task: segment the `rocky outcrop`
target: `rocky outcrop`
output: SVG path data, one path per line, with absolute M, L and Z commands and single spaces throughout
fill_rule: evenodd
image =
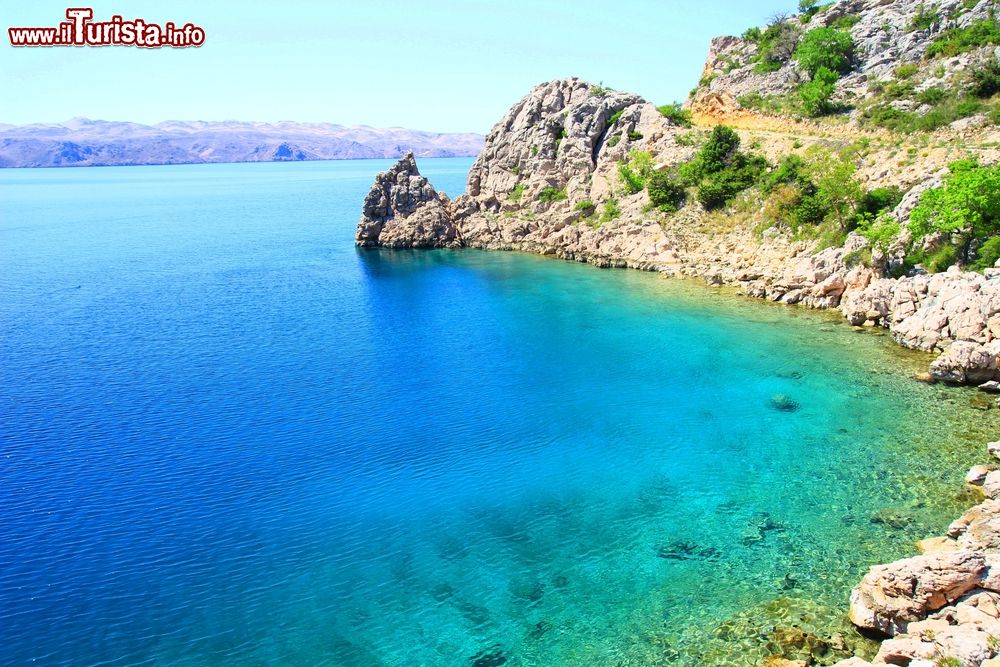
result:
M 987 499 L 967 511 L 948 527 L 948 537 L 923 539 L 919 545 L 925 554 L 873 567 L 851 594 L 849 619 L 862 629 L 888 636 L 871 662 L 855 658 L 837 663 L 837 667 L 862 667 L 874 665 L 908 665 L 912 667 L 937 667 L 941 665 L 960 665 L 964 667 L 1000 667 L 1000 471 L 992 463 L 972 467 L 966 479 L 969 484 L 981 487 Z M 1000 451 L 999 443 L 988 443 L 987 450 L 995 458 Z
M 846 19 L 854 20 L 848 28 L 855 46 L 851 71 L 837 83 L 840 97 L 865 97 L 870 93 L 872 81 L 891 80 L 899 64 L 920 62 L 935 38 L 948 29 L 967 26 L 976 21 L 989 18 L 993 5 L 991 1 L 937 0 L 925 3 L 908 0 L 841 0 L 826 7 L 804 22 L 801 16 L 775 17 L 770 26 L 774 30 L 780 27 L 781 35 L 772 51 L 775 61 L 783 64 L 774 71 L 763 71 L 758 67 L 759 45 L 755 40 L 732 36 L 716 37 L 711 43 L 702 81 L 691 101 L 692 108 L 716 118 L 739 110 L 738 100 L 745 95 L 777 96 L 789 93 L 809 78 L 791 56 L 800 37 L 811 29 L 844 24 Z M 960 70 L 977 57 L 967 55 L 945 64 L 945 71 Z M 733 101 L 720 111 L 718 104 L 719 98 Z M 929 22 L 918 20 L 918 16 L 937 17 Z
M 450 209 L 450 202 L 446 196 L 437 192 L 419 172 L 412 151 L 388 171 L 378 175 L 364 202 L 362 216 L 357 229 L 355 238 L 357 244 L 364 247 L 381 246 L 393 248 L 413 248 L 458 247 L 460 243 Z
M 968 551 L 930 553 L 873 567 L 851 594 L 850 620 L 863 629 L 894 635 L 904 632 L 910 622 L 919 620 L 950 603 L 982 583 L 989 571 L 982 553 Z
M 658 168 L 668 168 L 690 159 L 695 150 L 685 144 L 680 129 L 639 96 L 597 88 L 576 78 L 543 83 L 512 107 L 490 132 L 484 150 L 470 170 L 466 192 L 451 203 L 421 176 L 411 155 L 377 178 L 366 200 L 357 233 L 358 245 L 394 247 L 466 247 L 533 252 L 608 267 L 628 267 L 704 278 L 712 284 L 737 286 L 749 296 L 817 308 L 840 308 L 851 324 L 887 328 L 902 346 L 933 352 L 947 351 L 931 371 L 936 379 L 960 383 L 981 383 L 998 377 L 997 364 L 1000 343 L 1000 270 L 887 278 L 855 262 L 868 241 L 853 234 L 842 247 L 814 252 L 814 242 L 797 241 L 773 229 L 758 237 L 750 224 L 711 234 L 698 232 L 706 213 L 693 202 L 668 219 L 651 210 L 646 191 L 629 194 L 622 188 L 617 169 L 637 149 L 655 156 Z M 916 199 L 905 197 L 895 214 L 905 218 Z

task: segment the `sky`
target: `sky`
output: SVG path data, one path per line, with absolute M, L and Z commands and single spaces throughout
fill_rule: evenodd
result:
M 571 76 L 636 93 L 657 104 L 684 99 L 699 78 L 711 36 L 740 33 L 778 11 L 794 11 L 795 0 L 738 1 L 722 0 L 424 0 L 407 2 L 387 0 L 287 0 L 283 2 L 178 0 L 168 3 L 143 0 L 104 0 L 100 3 L 6 0 L 0 12 L 0 123 L 63 122 L 73 117 L 153 123 L 168 120 L 219 120 L 325 122 L 446 132 L 487 132 L 509 106 L 540 82 Z M 55 26 L 64 19 L 67 6 L 93 6 L 95 20 L 109 20 L 113 14 L 159 23 L 194 24 L 205 29 L 205 44 L 197 48 L 75 47 L 13 48 L 6 33 L 9 27 Z

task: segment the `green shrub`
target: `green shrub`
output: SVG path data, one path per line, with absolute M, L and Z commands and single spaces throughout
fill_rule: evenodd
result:
M 524 183 L 517 183 L 508 196 L 508 199 L 513 202 L 520 202 L 525 191 L 526 187 Z
M 895 71 L 895 75 L 897 79 L 907 79 L 915 75 L 918 71 L 918 66 L 913 63 L 905 63 L 897 67 Z
M 921 4 L 916 13 L 911 20 L 909 27 L 909 31 L 924 31 L 930 29 L 940 21 L 940 14 L 933 8 Z
M 650 202 L 658 209 L 665 212 L 673 212 L 678 210 L 683 204 L 686 197 L 686 188 L 677 178 L 667 170 L 653 172 L 648 180 L 647 189 Z
M 638 174 L 631 170 L 626 162 L 618 162 L 618 169 L 619 177 L 624 187 L 625 191 L 629 194 L 634 194 L 640 192 L 645 186 L 645 181 Z
M 658 107 L 658 111 L 675 125 L 688 128 L 692 127 L 692 119 L 690 111 L 682 108 L 681 103 L 675 101 L 675 103 L 663 105 Z
M 1000 43 L 1000 28 L 994 19 L 984 19 L 975 22 L 964 28 L 952 28 L 941 33 L 933 40 L 926 53 L 928 57 L 941 56 L 950 57 L 984 45 Z
M 1000 236 L 993 236 L 984 241 L 980 246 L 976 252 L 976 260 L 971 264 L 971 268 L 975 270 L 983 270 L 987 268 L 993 267 L 1000 258 Z
M 547 203 L 553 203 L 557 201 L 565 200 L 569 197 L 565 189 L 566 188 L 556 188 L 552 186 L 547 186 L 538 195 L 538 200 Z
M 621 212 L 616 199 L 612 198 L 605 202 L 600 218 L 600 223 L 608 222 L 617 218 L 621 215 Z
M 589 93 L 591 96 L 602 97 L 600 98 L 606 97 L 609 93 L 613 92 L 613 89 L 602 85 L 594 85 L 589 89 Z
M 869 240 L 871 246 L 885 252 L 898 239 L 901 229 L 899 222 L 892 215 L 883 215 L 878 217 L 864 220 L 859 224 L 857 231 Z
M 619 176 L 625 189 L 628 194 L 636 194 L 645 188 L 647 182 L 653 171 L 653 164 L 652 155 L 645 151 L 631 150 L 628 161 L 618 162 L 618 168 Z
M 805 164 L 804 159 L 795 154 L 789 154 L 784 157 L 775 169 L 765 176 L 761 184 L 761 188 L 764 193 L 768 194 L 778 186 L 784 184 L 794 184 L 800 181 Z
M 835 222 L 840 229 L 848 231 L 856 227 L 858 206 L 863 194 L 862 188 L 855 177 L 857 166 L 851 156 L 838 155 L 825 150 L 815 150 L 804 174 L 815 187 L 815 196 L 818 202 L 825 210 L 825 219 Z
M 861 20 L 861 16 L 854 14 L 846 14 L 836 18 L 830 22 L 828 27 L 831 27 L 840 30 L 849 30 Z
M 762 34 L 758 42 L 757 63 L 754 70 L 761 73 L 777 71 L 790 59 L 795 50 L 799 37 L 799 29 L 781 20 L 774 20 Z M 778 19 L 782 17 L 774 17 Z
M 726 204 L 740 192 L 756 184 L 769 166 L 762 156 L 748 155 L 739 151 L 740 139 L 737 133 L 727 126 L 719 125 L 714 128 L 708 139 L 694 159 L 679 168 L 678 173 L 682 184 L 696 186 L 698 199 L 706 209 L 718 208 Z
M 916 114 L 910 112 L 905 112 L 894 108 L 888 105 L 875 105 L 864 110 L 862 117 L 865 122 L 869 124 L 895 131 L 906 131 L 911 130 Z
M 994 125 L 1000 125 L 1000 105 L 995 105 L 990 111 L 987 118 L 989 122 Z
M 757 27 L 751 27 L 744 32 L 742 36 L 742 40 L 754 43 L 758 43 L 761 39 L 762 35 L 762 31 Z
M 1000 91 L 1000 62 L 994 57 L 982 65 L 972 70 L 972 84 L 970 88 L 970 93 L 977 97 L 984 98 L 990 97 Z
M 818 69 L 813 76 L 812 80 L 800 86 L 798 91 L 804 114 L 810 117 L 822 116 L 832 110 L 830 99 L 835 90 L 835 84 L 839 77 L 836 73 L 823 66 Z
M 574 206 L 574 210 L 581 211 L 587 216 L 592 215 L 596 209 L 596 205 L 591 199 L 586 199 L 579 202 Z
M 637 141 L 643 139 L 643 134 L 637 131 L 628 131 L 627 135 L 630 141 Z
M 778 71 L 785 65 L 784 61 L 768 59 L 762 59 L 754 66 L 754 72 L 760 74 L 766 74 Z
M 817 28 L 807 32 L 802 38 L 795 50 L 793 58 L 813 77 L 821 67 L 836 73 L 846 73 L 850 69 L 854 46 L 850 33 L 845 31 L 832 28 Z
M 622 135 L 620 134 L 616 134 L 609 138 L 606 144 L 609 147 L 613 147 L 617 145 L 621 141 Z
M 897 100 L 911 97 L 915 92 L 915 82 L 903 80 L 887 83 L 882 87 L 881 94 L 884 99 L 891 100 Z
M 899 204 L 903 197 L 903 193 L 899 187 L 893 186 L 889 186 L 874 189 L 866 192 L 862 195 L 858 205 L 858 214 L 873 219 L 893 209 Z
M 816 9 L 818 4 L 819 4 L 819 0 L 799 0 L 798 5 L 798 11 L 801 13 L 806 13 L 811 10 Z
M 932 233 L 940 233 L 949 238 L 956 257 L 963 263 L 968 264 L 977 261 L 976 252 L 977 246 L 1000 234 L 1000 165 L 981 167 L 974 161 L 964 160 L 952 164 L 942 186 L 925 191 L 911 213 L 909 227 L 914 239 L 918 240 Z
M 717 173 L 730 165 L 740 146 L 740 139 L 738 134 L 730 127 L 723 125 L 719 125 L 714 127 L 708 139 L 699 152 L 696 161 L 701 172 L 699 175 Z
M 915 98 L 919 104 L 936 105 L 945 99 L 946 93 L 941 87 L 932 87 L 918 93 Z
M 612 114 L 609 118 L 607 123 L 609 127 L 610 126 L 614 125 L 622 116 L 624 112 L 624 109 L 620 109 Z

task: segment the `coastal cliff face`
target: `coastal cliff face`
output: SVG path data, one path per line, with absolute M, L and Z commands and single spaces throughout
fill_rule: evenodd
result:
M 618 170 L 639 150 L 653 155 L 656 169 L 668 169 L 691 159 L 696 150 L 684 140 L 691 132 L 672 123 L 650 103 L 635 95 L 605 90 L 574 78 L 541 84 L 511 108 L 488 135 L 485 148 L 470 170 L 466 193 L 450 202 L 421 176 L 411 155 L 377 178 L 366 200 L 356 239 L 359 245 L 393 247 L 468 247 L 531 252 L 608 267 L 625 267 L 704 278 L 708 283 L 734 285 L 750 296 L 818 308 L 839 308 L 853 325 L 887 328 L 900 345 L 930 352 L 950 351 L 931 367 L 934 377 L 945 381 L 979 383 L 1000 378 L 1000 270 L 990 269 L 984 273 L 952 271 L 893 279 L 852 260 L 869 245 L 866 239 L 852 233 L 843 246 L 816 251 L 816 243 L 773 228 L 757 234 L 755 212 L 722 221 L 692 202 L 671 216 L 652 209 L 646 190 L 634 193 L 622 189 Z M 868 181 L 875 186 L 898 175 L 883 169 L 882 181 L 874 157 Z M 893 213 L 903 220 L 915 203 L 915 196 L 904 197 Z M 914 195 L 927 186 L 928 174 L 916 172 Z
M 809 74 L 792 57 L 797 42 L 808 30 L 831 27 L 848 30 L 854 43 L 851 71 L 837 82 L 835 98 L 843 101 L 871 97 L 878 81 L 891 80 L 899 66 L 905 64 L 920 66 L 934 40 L 956 28 L 966 28 L 977 22 L 989 19 L 995 8 L 992 0 L 941 0 L 925 3 L 912 0 L 842 0 L 825 6 L 813 15 L 774 16 L 767 28 L 777 27 L 775 39 L 763 42 L 750 32 L 742 36 L 721 36 L 712 40 L 699 87 L 692 94 L 692 106 L 697 110 L 718 116 L 737 112 L 749 96 L 757 99 L 785 95 L 809 79 Z M 945 60 L 933 81 L 924 82 L 925 88 L 946 82 L 975 62 L 990 58 L 994 47 L 985 47 Z M 773 67 L 759 67 L 762 54 L 774 63 Z

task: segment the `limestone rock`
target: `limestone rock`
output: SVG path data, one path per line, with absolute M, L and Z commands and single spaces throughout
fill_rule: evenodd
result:
M 948 529 L 949 536 L 956 539 L 960 548 L 967 550 L 990 550 L 1000 548 L 1000 500 L 989 499 L 967 510 L 962 516 L 951 523 Z M 995 482 L 998 473 L 991 473 L 995 476 L 990 482 Z
M 960 340 L 951 344 L 943 354 L 931 364 L 930 372 L 936 379 L 948 382 L 978 384 L 1000 378 L 1000 370 L 998 370 L 998 358 L 1000 358 L 1000 339 L 985 345 L 966 340 Z
M 355 237 L 358 245 L 367 247 L 380 246 L 399 248 L 443 247 L 456 246 L 458 242 L 456 229 L 451 219 L 448 198 L 437 192 L 419 172 L 411 151 L 387 171 L 378 175 L 364 202 L 363 212 Z
M 850 30 L 854 45 L 852 70 L 838 82 L 836 96 L 865 97 L 873 81 L 891 79 L 898 64 L 920 61 L 935 38 L 948 29 L 965 26 L 989 16 L 989 3 L 981 2 L 968 4 L 958 0 L 936 0 L 934 7 L 939 19 L 927 28 L 914 28 L 914 20 L 923 4 L 909 0 L 843 0 L 826 6 L 803 25 L 800 16 L 791 16 L 772 25 L 770 31 L 780 30 L 780 36 L 773 40 L 772 55 L 779 57 L 780 67 L 774 72 L 759 72 L 757 66 L 758 47 L 755 42 L 732 36 L 718 37 L 712 40 L 703 73 L 703 85 L 699 87 L 692 101 L 692 109 L 718 117 L 711 102 L 727 96 L 734 100 L 754 92 L 766 96 L 787 94 L 808 78 L 791 56 L 801 36 L 809 30 L 827 26 L 847 16 L 857 17 Z M 723 116 L 734 114 L 734 109 L 724 110 Z M 962 65 L 948 63 L 949 71 Z
M 919 553 L 932 553 L 948 551 L 956 551 L 960 548 L 956 540 L 948 537 L 933 537 L 918 541 L 916 545 Z
M 966 483 L 979 486 L 982 486 L 985 481 L 988 474 L 998 468 L 994 465 L 988 464 L 979 464 L 970 469 L 965 478 Z
M 926 554 L 897 561 L 891 564 L 874 566 L 852 592 L 849 616 L 853 623 L 862 628 L 890 635 L 902 633 L 907 625 L 946 605 L 980 584 L 988 570 L 983 554 L 967 551 Z
M 995 458 L 1000 459 L 1000 441 L 996 441 L 987 443 L 987 449 L 990 454 Z

